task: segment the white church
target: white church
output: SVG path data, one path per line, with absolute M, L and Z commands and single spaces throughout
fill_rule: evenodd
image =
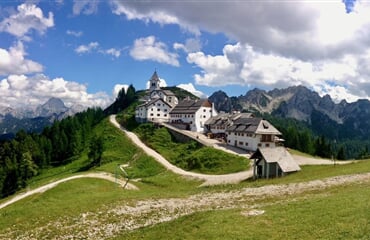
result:
M 172 91 L 161 89 L 160 84 L 160 80 L 156 71 L 155 71 L 149 81 L 149 88 L 145 97 L 141 100 L 143 103 L 136 107 L 135 116 L 136 121 L 141 123 L 146 122 L 158 122 L 156 123 L 164 122 L 174 124 L 182 128 L 197 132 L 203 132 L 204 128 L 204 123 L 211 117 L 217 115 L 212 103 L 207 99 L 193 100 L 188 98 L 180 101 Z

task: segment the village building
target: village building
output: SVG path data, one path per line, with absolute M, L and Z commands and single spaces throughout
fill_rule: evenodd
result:
M 170 121 L 171 125 L 181 129 L 188 130 L 196 132 L 204 132 L 204 125 L 207 120 L 213 116 L 218 115 L 212 104 L 208 99 L 201 99 L 193 100 L 188 98 L 181 101 L 171 110 L 170 115 Z
M 290 173 L 300 171 L 301 169 L 287 150 L 283 147 L 277 147 L 273 148 L 258 148 L 257 151 L 249 158 L 254 159 L 253 169 L 253 173 L 254 179 L 259 178 L 268 178 L 284 176 Z
M 235 120 L 231 126 L 227 127 L 226 132 L 227 144 L 250 151 L 256 151 L 259 147 L 272 148 L 277 147 L 280 143 L 280 137 L 281 133 L 271 124 L 268 121 L 261 118 L 254 118 L 239 118 Z
M 135 117 L 136 121 L 141 123 L 146 122 L 168 122 L 170 117 L 169 113 L 178 103 L 178 99 L 174 93 L 169 90 L 165 90 L 161 89 L 160 84 L 160 80 L 156 71 L 155 71 L 149 81 L 149 88 L 146 95 L 141 99 L 142 102 L 143 103 L 136 107 L 135 113 Z
M 226 129 L 230 126 L 234 124 L 232 123 L 238 119 L 246 118 L 250 118 L 254 117 L 254 114 L 250 113 L 236 113 L 232 114 L 228 113 L 220 113 L 217 115 L 212 117 L 205 122 L 205 133 L 211 138 L 217 138 L 226 140 Z

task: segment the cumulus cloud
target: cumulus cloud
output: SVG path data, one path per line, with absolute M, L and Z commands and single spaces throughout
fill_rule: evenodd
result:
M 174 53 L 169 52 L 165 43 L 157 41 L 154 36 L 149 36 L 145 38 L 140 38 L 135 40 L 134 45 L 130 51 L 130 54 L 134 59 L 142 61 L 145 60 L 150 60 L 174 66 L 179 66 L 178 55 Z
M 78 0 L 74 0 L 73 9 L 73 13 L 74 15 L 78 15 L 82 13 L 86 15 L 88 15 L 96 13 L 98 10 L 99 0 L 82 0 L 84 1 Z
M 38 74 L 30 77 L 25 75 L 11 75 L 5 78 L 0 81 L 0 102 L 3 107 L 9 107 L 16 108 L 28 105 L 29 107 L 36 106 L 45 102 L 52 97 L 56 97 L 61 99 L 65 102 L 67 106 L 71 106 L 75 104 L 79 104 L 86 107 L 97 106 L 105 107 L 113 101 L 110 96 L 103 92 L 93 93 L 88 93 L 85 85 L 70 81 L 67 81 L 62 78 L 49 79 L 49 78 L 42 74 Z
M 89 44 L 85 45 L 81 45 L 76 48 L 75 47 L 75 52 L 80 54 L 92 52 L 91 51 L 98 48 L 99 44 L 98 42 L 90 42 Z
M 186 52 L 186 53 L 193 52 L 197 52 L 201 50 L 201 43 L 199 39 L 193 38 L 189 38 L 191 39 L 187 39 L 184 44 L 180 43 L 174 43 L 173 48 L 177 50 L 182 50 Z
M 43 66 L 40 64 L 31 60 L 26 59 L 25 56 L 27 55 L 24 49 L 23 42 L 18 41 L 15 45 L 9 48 L 9 50 L 4 49 L 0 48 L 0 75 L 19 74 L 26 74 L 40 72 L 43 70 Z
M 162 87 L 167 87 L 167 83 L 166 83 L 165 79 L 159 78 L 160 81 L 159 86 Z M 149 79 L 146 84 L 146 89 L 149 89 L 150 87 L 150 79 Z
M 334 100 L 338 101 L 345 99 L 352 101 L 370 96 L 370 82 L 367 80 L 370 76 L 370 70 L 365 71 L 359 65 L 370 65 L 370 51 L 355 56 L 347 54 L 339 59 L 327 60 L 306 61 L 270 54 L 265 54 L 254 50 L 254 48 L 245 44 L 238 43 L 234 45 L 225 45 L 222 55 L 206 55 L 202 52 L 192 53 L 188 54 L 187 61 L 197 66 L 202 69 L 202 74 L 195 74 L 194 78 L 197 84 L 209 86 L 225 86 L 231 84 L 258 87 L 266 89 L 287 87 L 293 85 L 304 85 L 310 87 L 322 95 L 329 94 Z
M 194 51 L 190 50 L 186 43 L 175 43 L 172 48 L 188 52 L 187 61 L 199 67 L 200 73 L 194 76 L 196 83 L 211 86 L 219 86 L 227 84 L 267 87 L 281 87 L 300 84 L 304 84 L 315 89 L 322 94 L 329 93 L 334 99 L 345 98 L 350 101 L 359 98 L 368 98 L 370 94 L 369 72 L 370 13 L 370 2 L 358 0 L 346 5 L 342 0 L 331 1 L 281 1 L 277 2 L 255 1 L 217 1 L 210 4 L 194 1 L 157 2 L 125 1 L 112 1 L 113 13 L 125 15 L 127 19 L 132 19 L 161 24 L 176 24 L 184 29 L 199 35 L 203 31 L 214 33 L 224 33 L 234 44 L 226 45 L 223 50 L 223 54 L 217 55 L 202 52 L 198 49 Z
M 192 83 L 188 83 L 186 84 L 181 84 L 177 85 L 177 87 L 181 88 L 191 93 L 200 98 L 207 98 L 207 95 L 200 91 L 195 89 L 194 85 Z
M 68 30 L 67 29 L 66 34 L 69 35 L 76 37 L 80 37 L 84 34 L 83 33 L 82 31 L 78 31 Z
M 180 26 L 184 29 L 197 35 L 201 34 L 200 33 L 199 28 L 192 24 L 188 24 L 177 17 L 176 14 L 172 13 L 165 8 L 162 8 L 163 5 L 173 5 L 173 3 L 167 2 L 158 2 L 158 1 L 154 4 L 150 2 L 131 2 L 127 1 L 113 0 L 111 3 L 113 9 L 113 13 L 119 15 L 125 15 L 128 20 L 139 20 L 143 21 L 147 23 L 150 22 L 157 23 L 161 25 L 172 24 L 176 24 Z
M 121 50 L 119 49 L 113 48 L 109 48 L 111 49 L 101 50 L 101 51 L 103 54 L 110 55 L 116 58 L 120 57 L 121 53 Z
M 44 16 L 43 12 L 40 8 L 33 4 L 29 4 L 25 3 L 18 6 L 17 8 L 17 12 L 11 15 L 0 22 L 0 31 L 9 33 L 17 37 L 25 37 L 24 40 L 29 38 L 25 35 L 32 30 L 34 30 L 41 34 L 42 34 L 49 28 L 54 26 L 53 12 L 48 12 L 48 17 Z
M 124 84 L 117 84 L 114 86 L 113 93 L 113 97 L 117 97 L 119 92 L 123 89 L 126 91 L 124 92 L 126 92 L 129 86 L 130 85 Z

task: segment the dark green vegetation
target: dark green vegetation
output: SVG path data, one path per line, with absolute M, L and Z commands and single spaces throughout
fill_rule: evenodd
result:
M 41 134 L 28 134 L 23 131 L 18 132 L 13 140 L 0 143 L 0 196 L 3 197 L 7 196 L 26 186 L 29 179 L 37 175 L 44 170 L 49 168 L 67 164 L 75 160 L 88 145 L 90 140 L 90 134 L 94 126 L 100 122 L 104 116 L 101 109 L 89 109 L 84 112 L 77 114 L 73 117 L 69 117 L 61 121 L 57 121 L 50 127 L 46 127 Z
M 287 141 L 283 144 L 287 147 L 301 151 L 309 154 L 326 158 L 335 158 L 340 160 L 351 159 L 368 159 L 370 156 L 370 141 L 368 138 L 350 137 L 343 135 L 340 137 L 333 137 L 333 133 L 338 133 L 344 131 L 350 131 L 343 126 L 340 126 L 334 122 L 327 125 L 323 122 L 319 120 L 313 120 L 314 122 L 310 125 L 305 122 L 296 120 L 295 119 L 275 117 L 271 115 L 264 115 L 263 117 L 273 124 L 283 135 L 283 138 Z
M 211 174 L 222 174 L 246 170 L 249 166 L 249 160 L 244 157 L 237 156 L 229 153 L 209 147 L 206 147 L 193 140 L 182 142 L 177 141 L 166 128 L 156 128 L 152 123 L 145 123 L 147 124 L 142 124 L 135 129 L 135 131 L 142 140 L 149 146 L 158 152 L 173 164 L 185 170 Z
M 122 234 L 122 235 L 113 239 L 257 239 L 356 239 L 370 239 L 370 213 L 368 200 L 370 196 L 370 189 L 368 184 L 355 184 L 347 186 L 333 187 L 324 192 L 318 191 L 290 196 L 271 198 L 255 204 L 266 213 L 256 216 L 244 216 L 248 209 L 237 208 L 229 210 L 215 210 L 195 213 L 167 223 L 162 223 L 149 228 L 145 228 Z

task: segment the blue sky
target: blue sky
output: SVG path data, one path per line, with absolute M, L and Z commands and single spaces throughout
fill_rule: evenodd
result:
M 223 90 L 230 96 L 242 95 L 254 87 L 267 90 L 303 84 L 321 95 L 329 94 L 336 102 L 345 99 L 349 102 L 370 97 L 370 48 L 367 43 L 370 39 L 370 3 L 363 1 L 278 1 L 274 2 L 256 1 L 123 1 L 116 0 L 102 1 L 74 1 L 59 0 L 55 1 L 0 1 L 0 107 L 13 107 L 36 106 L 51 97 L 59 97 L 69 105 L 77 104 L 105 106 L 112 102 L 118 89 L 132 83 L 136 89 L 144 89 L 155 68 L 167 86 L 180 86 L 206 97 L 218 90 Z

